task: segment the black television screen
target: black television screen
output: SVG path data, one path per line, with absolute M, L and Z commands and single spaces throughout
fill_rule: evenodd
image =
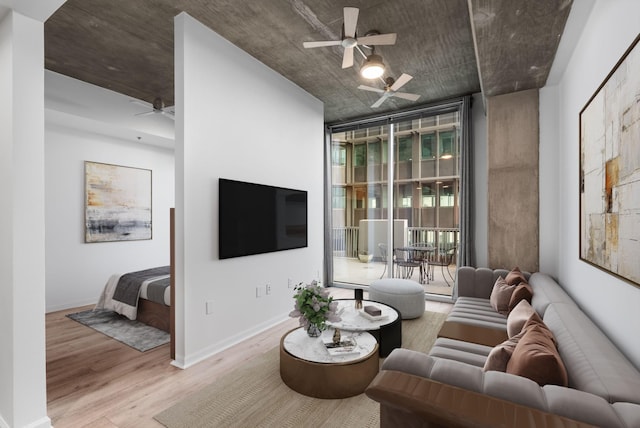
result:
M 219 178 L 219 258 L 222 259 L 307 247 L 307 191 L 297 190 Z

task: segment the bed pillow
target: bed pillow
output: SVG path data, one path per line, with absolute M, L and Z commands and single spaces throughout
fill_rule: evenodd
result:
M 511 311 L 517 306 L 520 301 L 525 300 L 529 303 L 531 303 L 533 294 L 533 288 L 528 284 L 523 282 L 516 286 L 511 296 L 509 304 L 509 311 Z
M 515 287 L 507 284 L 504 278 L 500 277 L 496 280 L 490 296 L 490 303 L 494 310 L 506 316 L 509 312 L 509 303 L 513 292 Z
M 508 363 L 518 342 L 524 333 L 524 330 L 491 349 L 483 368 L 484 371 L 498 371 L 505 372 Z
M 505 279 L 506 283 L 510 285 L 516 285 L 521 283 L 522 282 L 527 283 L 527 280 L 524 275 L 520 270 L 519 267 L 516 266 L 508 273 Z
M 541 386 L 549 384 L 564 386 L 568 386 L 568 378 L 566 369 L 558 353 L 553 335 L 535 312 L 531 317 L 532 322 L 527 321 L 523 329 L 523 333 L 515 347 L 506 367 L 506 372 L 512 374 L 525 377 L 534 381 Z
M 525 324 L 531 317 L 535 312 L 533 308 L 527 300 L 521 300 L 509 313 L 507 320 L 507 333 L 509 338 L 510 338 L 518 334 L 522 331 Z

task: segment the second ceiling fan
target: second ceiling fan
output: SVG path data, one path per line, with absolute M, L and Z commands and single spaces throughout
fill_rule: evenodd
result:
M 146 116 L 156 114 L 161 114 L 166 116 L 174 120 L 175 113 L 173 106 L 165 106 L 164 102 L 161 97 L 156 97 L 152 103 L 153 104 L 138 100 L 132 100 L 129 102 L 143 106 L 150 110 L 140 113 L 134 115 L 136 116 Z
M 354 49 L 359 45 L 367 46 L 384 45 L 391 45 L 395 44 L 397 35 L 395 33 L 368 35 L 361 37 L 356 37 L 356 30 L 359 12 L 359 8 L 345 7 L 343 13 L 344 13 L 343 30 L 343 36 L 341 40 L 303 42 L 304 48 L 310 48 L 332 46 L 342 46 L 344 49 L 342 68 L 348 68 L 354 65 Z
M 363 85 L 358 86 L 358 89 L 379 93 L 383 95 L 370 107 L 375 108 L 380 106 L 384 101 L 391 97 L 396 97 L 412 101 L 417 101 L 420 95 L 402 92 L 398 92 L 398 90 L 414 77 L 405 73 L 403 73 L 396 81 L 391 77 L 387 77 L 385 80 L 385 85 L 384 89 L 381 89 L 369 86 Z

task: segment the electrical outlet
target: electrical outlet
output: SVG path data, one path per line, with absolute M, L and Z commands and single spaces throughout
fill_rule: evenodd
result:
M 262 296 L 262 287 L 256 287 L 256 297 L 258 298 Z
M 207 301 L 206 302 L 206 315 L 209 315 L 213 313 L 214 309 L 214 302 L 211 300 Z
M 270 284 L 266 284 L 265 288 L 267 296 L 268 295 L 272 294 L 271 293 L 271 286 Z

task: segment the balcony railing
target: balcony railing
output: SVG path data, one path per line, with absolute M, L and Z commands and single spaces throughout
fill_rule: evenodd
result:
M 459 228 L 438 228 L 416 227 L 409 227 L 407 230 L 407 241 L 409 246 L 421 244 L 435 247 L 440 255 L 445 254 L 451 250 L 457 248 L 459 240 Z M 357 258 L 360 249 L 358 248 L 359 238 L 359 227 L 334 227 L 332 236 L 333 246 L 333 256 L 338 257 Z
M 333 254 L 338 257 L 357 258 L 358 252 L 358 245 L 359 227 L 338 227 L 333 229 L 332 237 L 333 243 Z

